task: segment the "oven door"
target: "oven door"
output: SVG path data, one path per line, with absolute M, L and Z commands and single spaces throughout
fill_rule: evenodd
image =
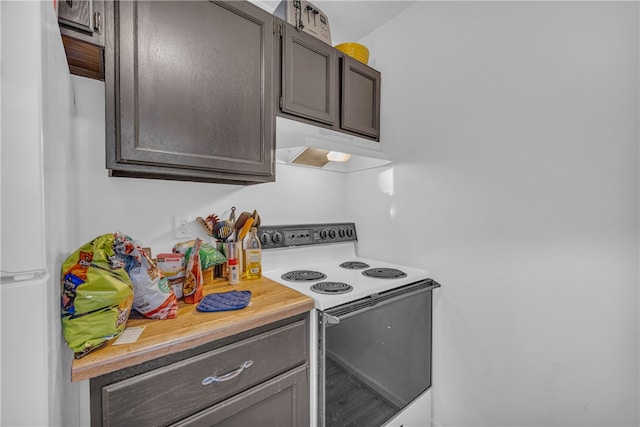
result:
M 319 313 L 319 372 L 318 409 L 319 427 L 352 425 L 357 426 L 381 426 L 431 386 L 431 354 L 432 290 L 440 285 L 431 280 L 426 280 L 371 296 Z

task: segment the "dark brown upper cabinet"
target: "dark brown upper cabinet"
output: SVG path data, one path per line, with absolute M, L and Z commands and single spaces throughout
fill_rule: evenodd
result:
M 105 71 L 107 132 L 107 166 L 112 176 L 123 176 L 243 184 L 275 181 L 274 154 L 275 131 L 274 90 L 275 25 L 273 16 L 248 2 L 240 1 L 125 1 L 106 3 Z
M 320 40 L 298 31 L 293 26 L 283 25 L 283 51 L 281 80 L 282 90 L 282 103 L 281 107 L 284 112 L 331 125 L 336 123 L 337 70 L 335 65 L 337 59 L 336 50 Z
M 379 72 L 348 56 L 344 55 L 340 58 L 341 64 L 341 127 L 348 130 L 374 138 L 379 138 L 380 132 L 380 87 L 381 77 Z
M 283 21 L 278 20 L 279 32 L 281 41 L 279 45 L 280 59 L 280 97 L 278 114 L 288 118 L 378 141 L 380 133 L 380 96 L 381 74 L 372 68 L 342 53 L 331 46 Z
M 82 76 L 99 80 L 104 80 L 104 13 L 105 2 L 101 0 L 57 0 L 57 7 L 58 21 L 69 66 L 71 73 Z
M 103 25 L 104 9 L 104 1 L 100 0 L 59 0 L 57 3 L 58 22 L 61 28 L 62 33 L 100 46 L 104 46 L 104 29 Z

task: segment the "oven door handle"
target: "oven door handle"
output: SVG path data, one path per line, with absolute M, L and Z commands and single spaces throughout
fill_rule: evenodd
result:
M 365 313 L 371 310 L 394 302 L 406 296 L 407 295 L 400 295 L 390 299 L 381 300 L 377 300 L 379 294 L 372 294 L 370 297 L 370 301 L 366 304 L 354 309 L 353 311 L 349 311 L 342 314 L 336 315 L 329 314 L 325 312 L 323 316 L 324 323 L 330 326 L 340 323 L 341 320 L 345 320 L 351 317 Z M 414 294 L 426 290 L 414 291 Z
M 375 308 L 389 304 L 403 298 L 415 295 L 418 293 L 428 292 L 441 286 L 431 279 L 414 284 L 411 290 L 401 289 L 391 291 L 385 295 L 373 294 L 369 296 L 367 301 L 361 301 L 348 304 L 334 312 L 322 312 L 322 320 L 324 324 L 329 325 L 339 324 L 341 320 L 345 320 L 353 316 L 361 314 L 371 310 Z

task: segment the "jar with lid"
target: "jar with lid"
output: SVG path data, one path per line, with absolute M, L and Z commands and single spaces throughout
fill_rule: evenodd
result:
M 256 279 L 261 277 L 261 243 L 258 237 L 256 227 L 251 227 L 248 237 L 244 240 L 245 259 L 246 271 L 245 269 L 247 279 Z

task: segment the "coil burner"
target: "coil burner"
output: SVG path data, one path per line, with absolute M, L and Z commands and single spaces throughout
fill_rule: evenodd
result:
M 406 277 L 407 275 L 406 273 L 400 270 L 392 268 L 373 268 L 364 271 L 361 273 L 365 276 L 375 278 L 390 279 L 394 279 Z
M 341 268 L 350 269 L 363 269 L 371 267 L 367 264 L 363 262 L 357 261 L 348 261 L 341 264 L 340 265 Z
M 281 276 L 282 279 L 293 282 L 307 282 L 326 279 L 326 275 L 320 272 L 309 270 L 295 270 L 286 273 Z
M 352 286 L 342 282 L 335 282 L 330 281 L 326 282 L 320 282 L 313 285 L 310 288 L 312 291 L 323 294 L 340 294 L 350 292 L 353 288 Z

